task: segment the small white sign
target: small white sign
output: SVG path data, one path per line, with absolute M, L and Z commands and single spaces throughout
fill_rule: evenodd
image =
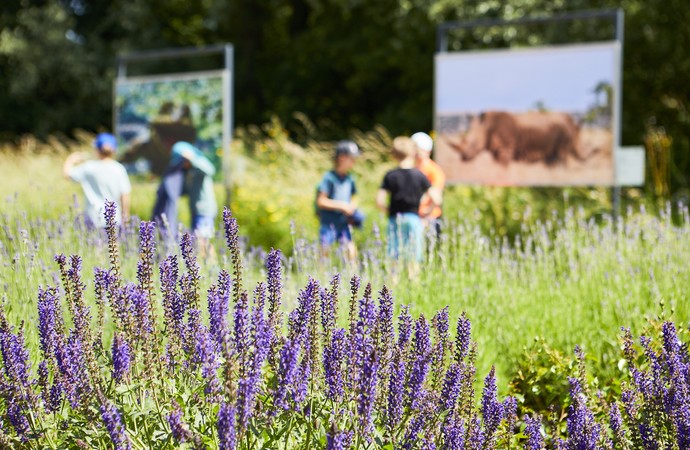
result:
M 643 186 L 645 178 L 645 148 L 641 146 L 633 147 L 620 147 L 615 150 L 615 186 Z

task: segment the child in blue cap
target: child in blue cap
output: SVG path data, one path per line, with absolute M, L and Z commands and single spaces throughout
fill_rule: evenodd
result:
M 105 204 L 107 200 L 115 202 L 117 206 L 116 223 L 126 222 L 129 216 L 131 188 L 131 184 L 124 166 L 114 159 L 117 148 L 117 140 L 111 133 L 100 133 L 96 137 L 93 145 L 97 155 L 97 159 L 89 159 L 90 155 L 84 152 L 79 152 L 69 155 L 63 166 L 63 176 L 81 184 L 85 198 L 85 221 L 88 227 L 104 228 L 106 224 L 104 216 Z

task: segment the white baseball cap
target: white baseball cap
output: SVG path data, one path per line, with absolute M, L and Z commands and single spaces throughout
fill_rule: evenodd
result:
M 410 137 L 420 149 L 430 152 L 433 147 L 433 139 L 427 134 L 423 132 L 417 132 Z

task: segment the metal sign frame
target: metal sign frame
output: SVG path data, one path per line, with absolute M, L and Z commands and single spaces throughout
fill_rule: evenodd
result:
M 116 58 L 117 70 L 117 81 L 143 79 L 163 78 L 167 75 L 181 76 L 186 73 L 173 73 L 155 74 L 150 76 L 134 77 L 127 77 L 128 65 L 132 62 L 195 57 L 214 54 L 223 56 L 223 68 L 219 70 L 223 75 L 223 87 L 222 98 L 223 104 L 222 167 L 226 198 L 226 204 L 230 205 L 232 183 L 229 159 L 234 126 L 234 107 L 233 90 L 234 68 L 234 48 L 232 44 L 227 43 L 209 46 L 161 49 L 132 52 L 120 55 Z M 115 110 L 112 117 L 115 122 Z
M 613 40 L 619 44 L 620 48 L 619 54 L 621 59 L 618 66 L 622 68 L 624 32 L 624 12 L 622 8 L 616 9 L 588 10 L 546 16 L 526 17 L 514 20 L 492 19 L 483 19 L 468 21 L 455 21 L 442 23 L 437 26 L 436 45 L 437 54 L 448 53 L 448 32 L 452 30 L 497 26 L 503 27 L 510 26 L 575 21 L 574 20 L 607 19 L 614 21 L 615 33 Z M 617 82 L 619 88 L 615 100 L 614 147 L 614 151 L 620 147 L 622 99 L 622 70 L 619 69 Z M 618 214 L 620 207 L 620 186 L 614 185 L 612 189 L 612 202 L 614 217 Z M 616 167 L 614 162 L 614 180 L 617 180 Z

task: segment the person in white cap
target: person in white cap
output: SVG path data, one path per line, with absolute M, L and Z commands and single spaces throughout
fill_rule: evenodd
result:
M 419 214 L 427 226 L 433 226 L 437 237 L 440 237 L 442 209 L 441 207 L 442 199 L 442 195 L 445 184 L 446 178 L 444 173 L 440 166 L 430 158 L 433 147 L 433 139 L 427 134 L 423 132 L 418 132 L 410 136 L 417 148 L 416 159 L 416 168 L 420 170 L 428 179 L 432 187 L 436 192 L 436 197 L 440 200 L 438 205 L 433 204 L 428 197 L 420 206 Z

